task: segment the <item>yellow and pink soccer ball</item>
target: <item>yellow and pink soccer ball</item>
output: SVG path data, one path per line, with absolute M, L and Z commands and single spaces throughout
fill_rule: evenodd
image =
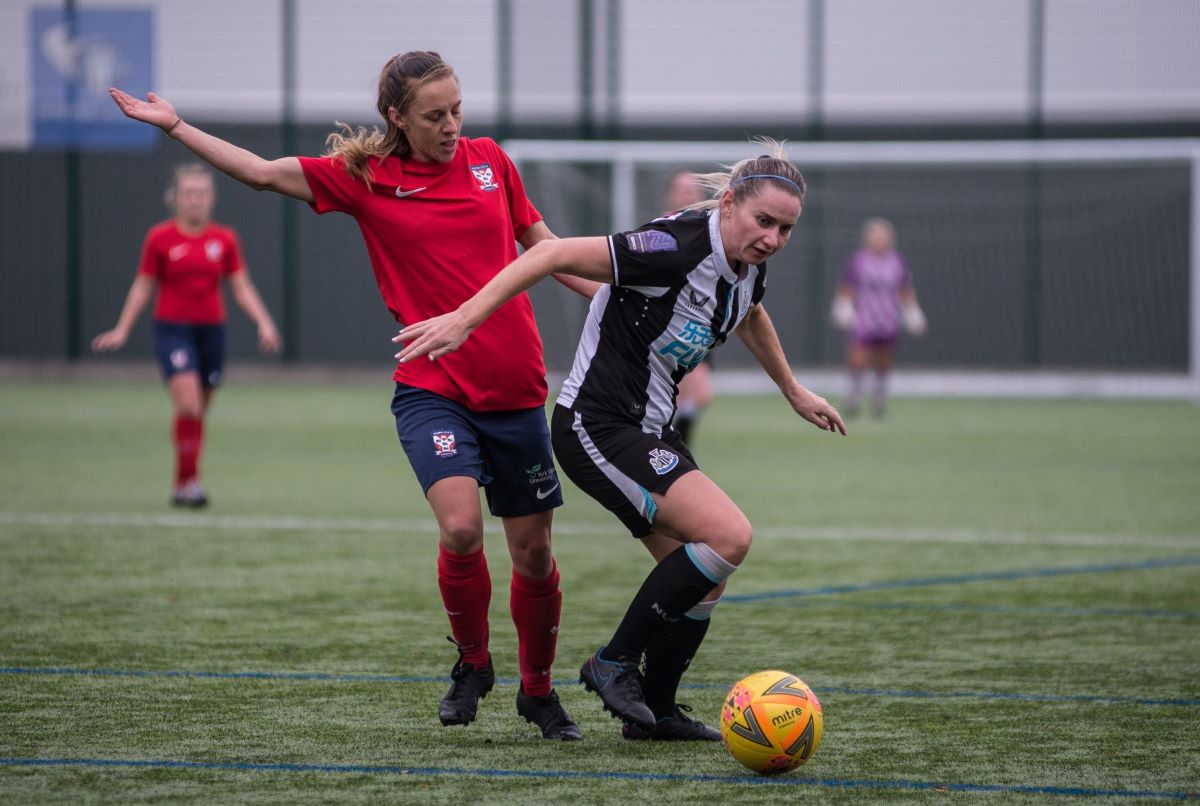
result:
M 742 679 L 732 687 L 721 708 L 720 729 L 725 746 L 737 761 L 750 770 L 767 775 L 787 772 L 805 763 L 817 749 L 823 732 L 823 717 L 821 705 L 809 686 L 797 676 L 777 670 L 757 672 Z

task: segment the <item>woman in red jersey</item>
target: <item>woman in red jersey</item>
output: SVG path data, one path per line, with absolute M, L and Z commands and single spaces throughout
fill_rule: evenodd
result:
M 521 683 L 517 695 L 517 713 L 540 728 L 545 739 L 581 739 L 579 728 L 564 711 L 550 683 L 561 607 L 558 572 L 551 550 L 551 513 L 562 501 L 544 410 L 547 389 L 541 344 L 528 296 L 521 295 L 499 310 L 476 334 L 474 345 L 442 360 L 398 364 L 392 408 L 400 440 L 439 525 L 438 584 L 460 655 L 451 673 L 452 686 L 438 707 L 443 725 L 467 724 L 475 720 L 478 701 L 492 689 L 495 679 L 487 635 L 491 582 L 483 552 L 483 523 L 477 488 L 484 486 L 491 514 L 501 518 L 513 567 L 510 608 L 517 633 Z M 211 165 L 255 189 L 269 189 L 309 203 L 317 213 L 336 211 L 351 215 L 359 225 L 383 300 L 398 322 L 416 322 L 453 309 L 472 296 L 517 255 L 516 242 L 527 248 L 553 236 L 528 198 L 514 164 L 493 140 L 462 137 L 462 101 L 457 75 L 435 52 L 413 51 L 391 58 L 379 76 L 377 108 L 386 128 L 331 134 L 326 156 L 267 160 L 184 123 L 170 103 L 152 93 L 143 102 L 113 88 L 112 97 L 127 116 L 158 126 Z M 588 295 L 596 285 L 571 279 L 563 282 Z
M 202 164 L 179 166 L 165 200 L 174 217 L 151 228 L 144 241 L 139 267 L 115 327 L 95 337 L 91 347 L 98 352 L 116 351 L 125 345 L 130 331 L 150 299 L 158 292 L 153 316 L 155 352 L 172 401 L 176 470 L 170 501 L 174 506 L 203 507 L 209 502 L 199 480 L 199 461 L 203 440 L 204 416 L 221 381 L 225 350 L 224 308 L 219 283 L 226 279 L 236 303 L 256 323 L 260 350 L 275 354 L 282 344 L 276 327 L 250 279 L 237 235 L 231 228 L 210 221 L 216 195 L 212 173 Z
M 699 177 L 711 198 L 634 230 L 603 237 L 562 239 L 529 250 L 455 311 L 408 325 L 393 341 L 407 343 L 397 356 L 403 363 L 433 356 L 439 361 L 470 344 L 468 336 L 505 302 L 553 272 L 567 271 L 604 284 L 593 297 L 571 371 L 558 396 L 551 422 L 553 446 L 563 472 L 581 489 L 614 514 L 656 560 L 610 640 L 582 665 L 579 678 L 623 724 L 626 739 L 660 741 L 720 741 L 720 731 L 691 718 L 675 698 L 680 680 L 703 641 L 724 588 L 751 547 L 753 528 L 737 504 L 701 469 L 677 430 L 670 427 L 681 379 L 735 332 L 801 417 L 824 431 L 846 434 L 844 422 L 834 407 L 796 381 L 764 304 L 768 260 L 788 244 L 803 208 L 806 182 L 778 142 L 760 138 L 769 152 Z

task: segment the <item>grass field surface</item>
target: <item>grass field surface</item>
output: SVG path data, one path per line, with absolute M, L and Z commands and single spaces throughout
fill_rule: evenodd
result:
M 170 460 L 167 397 L 153 382 L 4 382 L 0 399 L 0 802 L 678 803 L 1047 802 L 1147 802 L 1200 796 L 1200 408 L 1184 402 L 896 400 L 886 419 L 854 419 L 847 439 L 824 434 L 799 421 L 778 397 L 720 397 L 700 424 L 695 449 L 701 464 L 740 504 L 756 527 L 755 546 L 732 582 L 680 695 L 701 719 L 715 723 L 723 693 L 744 674 L 775 667 L 798 674 L 822 697 L 825 737 L 809 764 L 778 780 L 751 777 L 720 746 L 632 744 L 575 680 L 579 663 L 609 635 L 651 562 L 611 516 L 570 486 L 555 522 L 564 601 L 556 677 L 562 700 L 586 733 L 580 744 L 546 743 L 515 714 L 515 637 L 507 612 L 508 560 L 496 527 L 489 525 L 488 556 L 494 579 L 492 642 L 499 683 L 468 728 L 441 728 L 435 713 L 455 657 L 437 593 L 432 520 L 398 444 L 388 410 L 389 384 L 254 385 L 233 380 L 210 417 L 203 473 L 214 506 L 194 514 L 166 506 Z

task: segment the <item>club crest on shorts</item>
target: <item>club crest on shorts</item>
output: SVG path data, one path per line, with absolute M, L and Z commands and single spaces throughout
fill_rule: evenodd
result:
M 677 466 L 679 462 L 679 457 L 675 454 L 669 451 L 659 448 L 654 448 L 649 453 L 649 460 L 652 467 L 659 476 L 664 475 L 669 472 Z
M 457 455 L 456 439 L 453 431 L 446 430 L 432 432 L 432 438 L 435 449 L 435 455 L 438 457 L 447 458 Z
M 169 356 L 170 364 L 177 370 L 181 370 L 187 367 L 189 360 L 189 355 L 187 349 L 179 348 L 172 351 Z
M 478 165 L 469 166 L 474 177 L 478 182 L 481 190 L 491 192 L 499 189 L 499 185 L 495 181 L 493 170 L 489 163 L 485 162 Z

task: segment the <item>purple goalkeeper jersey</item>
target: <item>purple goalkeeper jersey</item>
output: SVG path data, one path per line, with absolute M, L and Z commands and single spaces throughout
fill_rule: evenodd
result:
M 880 254 L 864 248 L 853 254 L 846 264 L 841 283 L 854 291 L 855 321 L 853 332 L 856 338 L 893 338 L 899 335 L 901 324 L 899 297 L 901 293 L 912 288 L 911 278 L 905 259 L 895 250 Z

